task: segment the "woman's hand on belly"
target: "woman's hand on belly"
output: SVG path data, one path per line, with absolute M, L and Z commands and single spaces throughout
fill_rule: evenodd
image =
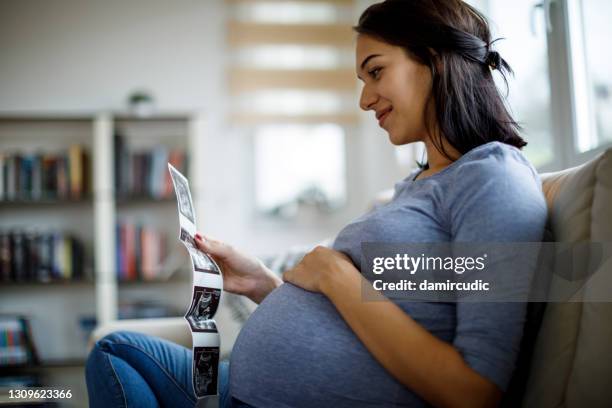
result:
M 346 270 L 348 265 L 349 269 L 354 269 L 352 262 L 348 256 L 341 252 L 322 246 L 317 246 L 313 250 L 306 254 L 300 262 L 293 268 L 285 272 L 283 276 L 283 280 L 309 291 L 324 293 L 326 286 L 333 274 Z
M 277 276 L 258 259 L 252 256 L 242 253 L 230 245 L 217 240 L 205 237 L 198 233 L 195 236 L 196 243 L 199 249 L 212 256 L 222 269 L 223 277 L 224 290 L 233 293 L 246 296 L 258 304 L 273 290 L 282 284 L 282 280 Z

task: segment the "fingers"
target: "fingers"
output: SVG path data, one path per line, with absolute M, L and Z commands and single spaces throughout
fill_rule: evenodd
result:
M 282 275 L 282 280 L 286 282 L 293 283 L 295 280 L 296 274 L 300 273 L 299 272 L 303 267 L 302 261 L 293 267 L 285 271 Z
M 231 254 L 231 246 L 228 245 L 220 241 L 207 237 L 206 237 L 199 233 L 195 233 L 195 242 L 199 249 L 210 254 L 221 258 L 225 258 Z
M 292 269 L 285 271 L 282 275 L 282 280 L 285 282 L 289 282 L 290 284 L 293 277 L 293 269 Z

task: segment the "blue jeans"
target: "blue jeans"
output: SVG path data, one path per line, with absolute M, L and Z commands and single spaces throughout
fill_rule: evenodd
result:
M 128 408 L 145 407 L 195 407 L 196 399 L 192 385 L 192 350 L 162 339 L 134 332 L 118 331 L 106 336 L 96 343 L 88 358 L 86 365 L 86 378 L 90 408 L 122 407 Z M 236 408 L 249 407 L 229 394 L 229 363 L 221 362 L 219 369 L 219 408 Z

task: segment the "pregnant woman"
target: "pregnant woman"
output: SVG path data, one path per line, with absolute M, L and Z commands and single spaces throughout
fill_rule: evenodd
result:
M 214 257 L 224 270 L 224 290 L 249 297 L 260 305 L 243 327 L 233 349 L 229 366 L 222 365 L 220 375 L 221 406 L 285 407 L 462 406 L 474 407 L 497 406 L 511 379 L 522 336 L 526 303 L 454 303 L 389 300 L 366 302 L 362 298 L 361 242 L 540 242 L 546 219 L 546 207 L 538 175 L 519 150 L 527 143 L 518 134 L 519 128 L 507 110 L 493 80 L 493 72 L 509 73 L 509 66 L 492 47 L 491 35 L 484 17 L 461 0 L 389 0 L 366 9 L 356 28 L 356 72 L 363 85 L 359 107 L 372 112 L 394 146 L 423 141 L 427 151 L 427 163 L 396 185 L 392 201 L 360 217 L 341 230 L 331 248 L 316 248 L 280 280 L 260 262 L 221 242 L 197 235 L 196 244 Z M 134 333 L 116 331 L 98 342 L 87 361 L 87 380 L 91 407 L 194 406 L 195 400 L 191 386 L 191 351 L 166 341 Z

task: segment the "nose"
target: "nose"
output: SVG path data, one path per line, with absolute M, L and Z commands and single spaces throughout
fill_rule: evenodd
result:
M 362 89 L 360 100 L 360 108 L 365 111 L 373 109 L 373 105 L 376 103 L 378 98 L 375 92 L 371 88 L 368 84 L 365 84 Z

